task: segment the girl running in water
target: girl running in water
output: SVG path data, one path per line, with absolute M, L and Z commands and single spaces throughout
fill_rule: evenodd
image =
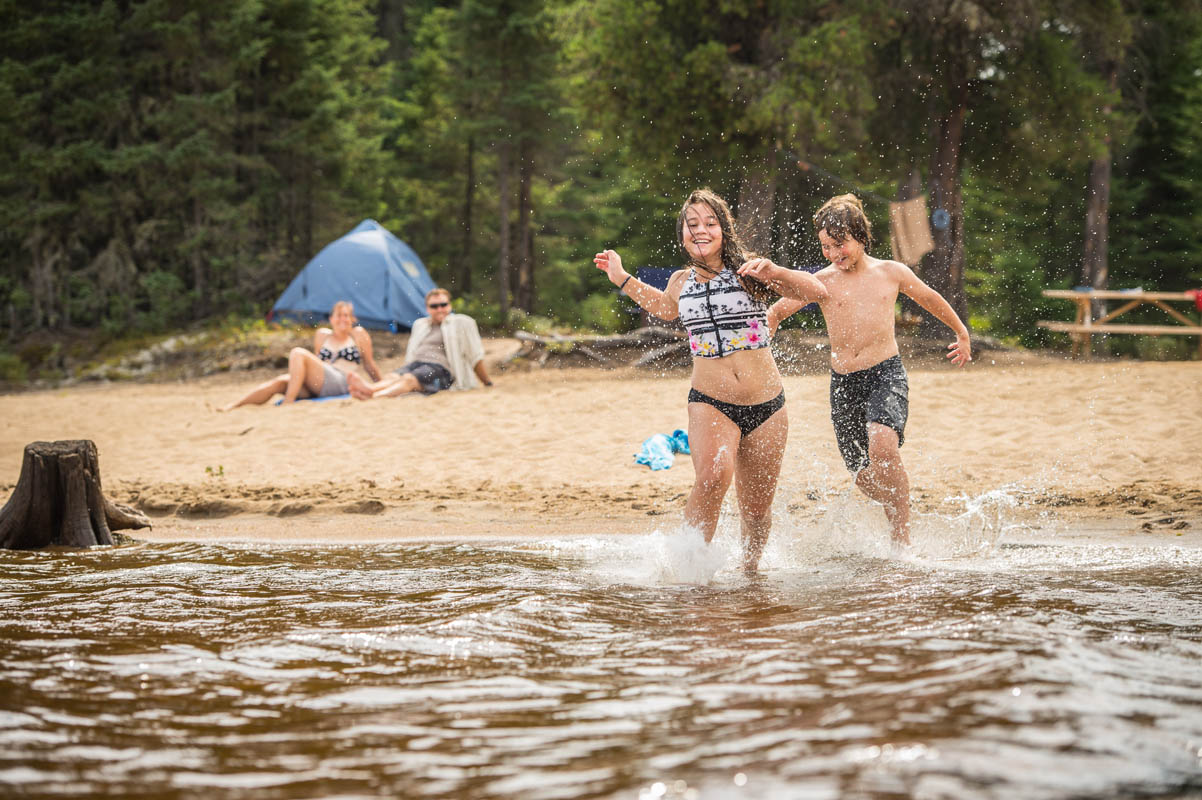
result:
M 708 544 L 714 535 L 722 502 L 733 480 L 740 509 L 744 573 L 755 573 L 771 527 L 771 510 L 789 429 L 782 381 L 770 349 L 770 339 L 780 321 L 806 303 L 826 299 L 826 289 L 808 273 L 787 270 L 747 253 L 739 241 L 727 202 L 707 188 L 692 192 L 682 208 L 677 223 L 678 240 L 688 257 L 688 266 L 673 273 L 664 292 L 644 283 L 626 271 L 617 252 L 609 250 L 596 254 L 594 262 L 618 288 L 651 314 L 666 320 L 680 318 L 688 333 L 694 363 L 688 400 L 688 435 L 696 478 L 684 510 L 685 527 L 699 532 Z M 770 282 L 774 290 L 792 297 L 770 304 L 777 294 L 760 281 L 737 273 L 749 267 Z

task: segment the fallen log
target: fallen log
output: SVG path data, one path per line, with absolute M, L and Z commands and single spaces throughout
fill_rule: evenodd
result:
M 655 345 L 665 342 L 678 342 L 687 337 L 683 332 L 657 327 L 646 327 L 624 334 L 602 335 L 589 334 L 583 335 L 571 335 L 555 334 L 541 335 L 529 333 L 525 331 L 517 331 L 514 336 L 523 342 L 545 346 L 586 346 L 596 350 L 611 348 L 626 348 Z
M 632 362 L 637 365 L 643 366 L 679 349 L 685 336 L 684 332 L 660 327 L 646 327 L 625 334 L 607 335 L 573 335 L 555 334 L 542 335 L 519 331 L 514 335 L 523 345 L 508 358 L 507 363 L 532 359 L 540 366 L 545 366 L 552 356 L 563 357 L 576 353 L 604 366 L 622 366 Z
M 25 447 L 21 473 L 13 493 L 0 512 L 0 547 L 10 549 L 35 549 L 51 546 L 82 547 L 113 544 L 112 531 L 150 527 L 150 520 L 139 511 L 113 502 L 102 494 L 97 449 L 91 440 L 65 440 L 53 442 L 32 442 Z

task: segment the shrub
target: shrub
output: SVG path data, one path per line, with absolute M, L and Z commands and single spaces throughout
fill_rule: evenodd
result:
M 22 359 L 14 354 L 0 352 L 0 383 L 23 384 L 28 380 L 28 367 Z
M 592 294 L 586 297 L 578 306 L 579 320 L 579 325 L 584 328 L 603 333 L 617 333 L 629 326 L 630 317 L 621 310 L 617 295 L 610 291 L 604 293 Z

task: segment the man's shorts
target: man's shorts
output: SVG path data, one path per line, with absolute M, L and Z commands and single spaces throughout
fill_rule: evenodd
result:
M 412 374 L 418 381 L 421 393 L 428 395 L 433 394 L 450 387 L 454 379 L 449 370 L 441 364 L 417 361 L 409 363 L 396 370 L 398 375 Z
M 900 446 L 904 441 L 904 430 L 908 415 L 908 378 L 900 357 L 894 356 L 866 369 L 844 375 L 832 371 L 830 390 L 831 417 L 834 424 L 837 443 L 848 470 L 854 473 L 869 465 L 867 423 L 874 422 L 888 426 L 897 432 Z

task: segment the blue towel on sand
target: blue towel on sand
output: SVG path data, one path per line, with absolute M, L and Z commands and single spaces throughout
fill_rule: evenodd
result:
M 307 401 L 322 402 L 326 401 L 348 399 L 352 396 L 348 393 L 346 394 L 334 395 L 322 397 L 297 398 L 297 402 Z M 278 406 L 283 404 L 283 400 L 282 398 L 274 403 Z
M 690 454 L 687 434 L 685 430 L 677 429 L 671 435 L 663 434 L 656 434 L 644 441 L 640 452 L 634 456 L 636 463 L 648 465 L 651 470 L 660 470 L 669 468 L 673 465 L 675 453 Z

